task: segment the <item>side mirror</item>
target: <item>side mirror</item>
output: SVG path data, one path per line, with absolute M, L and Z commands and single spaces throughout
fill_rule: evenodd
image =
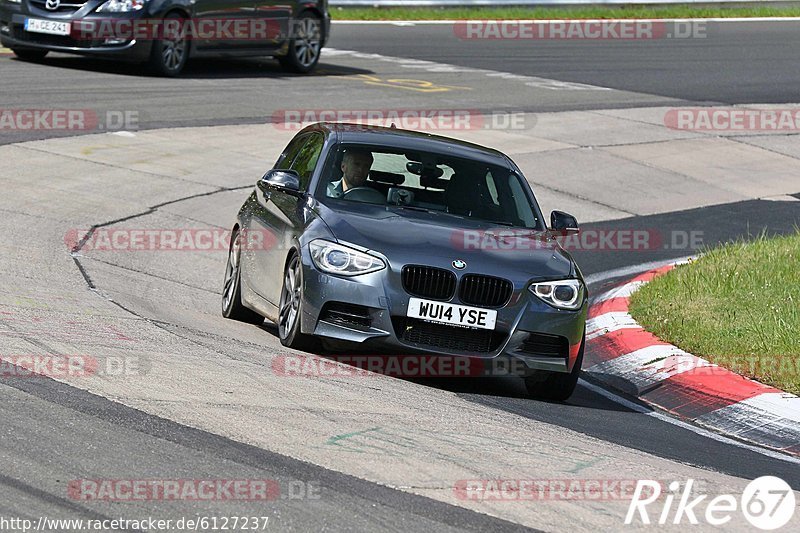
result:
M 577 233 L 580 231 L 578 223 L 575 217 L 567 213 L 560 211 L 551 211 L 551 229 L 555 232 L 563 233 L 564 235 Z
M 258 185 L 264 192 L 279 191 L 297 197 L 303 197 L 304 193 L 301 191 L 301 187 L 299 175 L 294 170 L 276 170 L 274 169 L 269 171 L 259 180 Z

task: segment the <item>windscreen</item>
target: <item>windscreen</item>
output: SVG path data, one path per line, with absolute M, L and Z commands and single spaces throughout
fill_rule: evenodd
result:
M 455 216 L 509 226 L 542 229 L 532 198 L 520 176 L 509 168 L 432 152 L 410 152 L 383 147 L 342 144 L 328 157 L 318 192 L 318 197 L 345 202 L 358 202 L 448 213 Z

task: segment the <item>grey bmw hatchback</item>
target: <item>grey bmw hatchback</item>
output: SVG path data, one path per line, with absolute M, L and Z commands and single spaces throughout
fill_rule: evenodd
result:
M 239 212 L 232 231 L 223 289 L 222 312 L 225 317 L 255 323 L 268 319 L 276 323 L 281 344 L 294 348 L 361 352 L 418 354 L 513 364 L 533 397 L 566 400 L 575 388 L 583 357 L 588 296 L 583 276 L 574 260 L 559 244 L 557 236 L 579 231 L 574 217 L 554 210 L 548 228 L 530 186 L 517 165 L 499 151 L 448 138 L 391 128 L 321 122 L 301 130 L 284 149 L 273 168 L 260 179 Z

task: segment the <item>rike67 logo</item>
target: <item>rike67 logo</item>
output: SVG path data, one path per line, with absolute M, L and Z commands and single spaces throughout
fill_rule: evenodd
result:
M 669 483 L 667 495 L 662 495 L 661 483 L 650 480 L 639 480 L 625 518 L 625 524 L 632 524 L 637 520 L 646 525 L 656 523 L 660 525 L 670 524 L 700 524 L 699 518 L 713 526 L 722 526 L 730 522 L 740 512 L 750 525 L 758 529 L 767 531 L 779 529 L 787 524 L 794 516 L 796 502 L 795 495 L 788 483 L 778 477 L 770 476 L 762 476 L 752 481 L 747 485 L 739 498 L 730 494 L 719 495 L 707 502 L 708 495 L 699 495 L 695 497 L 693 493 L 694 480 L 688 479 L 683 488 L 678 480 Z M 652 518 L 648 511 L 657 513 Z M 658 508 L 663 500 L 663 507 Z

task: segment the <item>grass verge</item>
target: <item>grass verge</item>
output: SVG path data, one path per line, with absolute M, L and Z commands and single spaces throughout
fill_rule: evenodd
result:
M 800 394 L 800 232 L 791 235 L 769 238 L 762 236 L 753 241 L 728 244 L 707 252 L 691 264 L 679 267 L 645 285 L 631 297 L 630 313 L 648 331 L 686 351 L 746 376 L 795 394 Z
M 449 7 L 445 8 L 427 7 L 377 7 L 361 8 L 339 7 L 330 9 L 333 20 L 452 20 L 557 19 L 601 19 L 618 18 L 622 19 L 703 18 L 800 17 L 800 7 L 702 7 L 687 5 L 659 7 L 635 6 L 610 6 L 563 8 L 559 7 L 548 8 L 516 7 Z

